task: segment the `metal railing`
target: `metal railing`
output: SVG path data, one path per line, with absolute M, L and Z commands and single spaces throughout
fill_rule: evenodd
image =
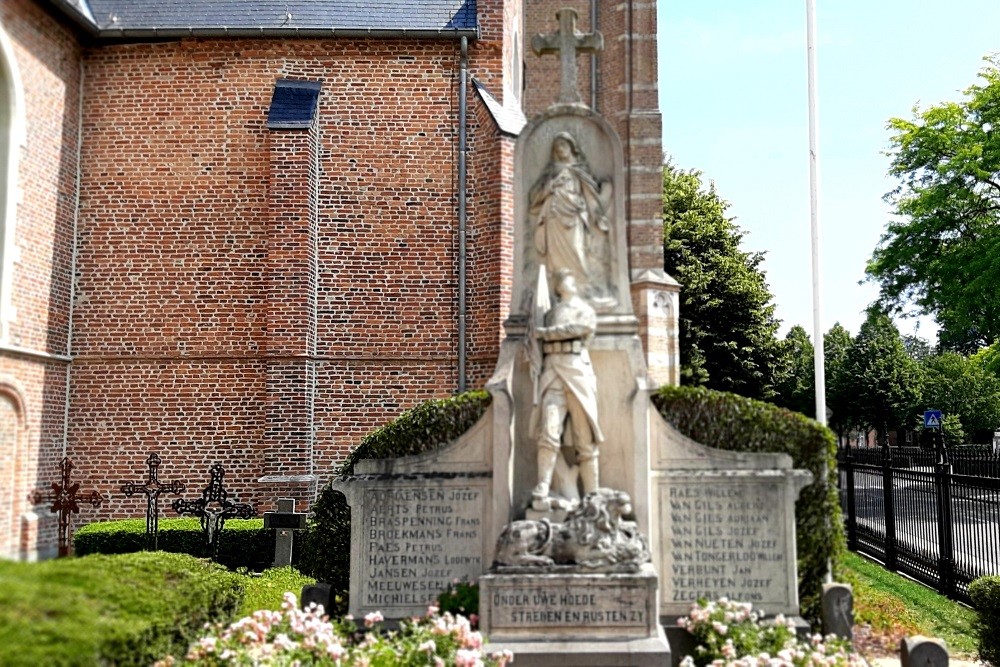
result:
M 1000 457 L 988 450 L 947 449 L 939 442 L 931 449 L 912 447 L 841 448 L 838 453 L 839 485 L 849 549 L 881 561 L 887 569 L 907 575 L 952 598 L 968 602 L 968 584 L 979 576 L 1000 574 Z

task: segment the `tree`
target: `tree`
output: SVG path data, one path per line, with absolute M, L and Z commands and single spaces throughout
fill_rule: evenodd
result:
M 827 405 L 830 412 L 829 427 L 842 436 L 857 421 L 851 413 L 852 383 L 845 373 L 846 360 L 854 342 L 849 332 L 839 322 L 834 324 L 824 337 L 825 370 L 827 393 Z
M 898 330 L 886 313 L 870 308 L 868 315 L 844 360 L 840 390 L 847 425 L 882 431 L 894 429 L 908 424 L 916 413 L 921 394 L 921 376 L 918 365 L 906 352 Z
M 880 305 L 901 313 L 912 303 L 917 312 L 933 315 L 941 328 L 940 341 L 943 346 L 969 353 L 1000 338 L 1000 268 L 1000 214 L 1000 55 L 986 58 L 987 65 L 979 72 L 979 82 L 966 90 L 964 101 L 944 103 L 922 110 L 914 106 L 912 121 L 893 117 L 887 126 L 896 133 L 891 137 L 889 173 L 900 180 L 899 186 L 885 196 L 900 218 L 889 223 L 867 267 L 868 276 L 880 285 Z
M 751 398 L 766 399 L 772 397 L 783 343 L 776 337 L 779 323 L 774 316 L 774 305 L 762 269 L 763 253 L 742 251 L 739 247 L 744 233 L 725 213 L 729 204 L 719 197 L 712 182 L 705 188 L 698 170 L 679 170 L 668 161 L 663 172 L 663 202 L 665 270 L 681 283 L 680 330 L 681 377 L 684 383 L 737 393 Z
M 785 361 L 782 375 L 776 386 L 776 394 L 772 402 L 778 405 L 811 417 L 815 416 L 815 394 L 814 347 L 805 329 L 799 324 L 790 329 L 785 338 Z
M 944 353 L 926 358 L 922 364 L 924 375 L 923 403 L 926 409 L 939 409 L 947 416 L 955 416 L 965 434 L 972 435 L 976 432 L 993 432 L 1000 424 L 1000 378 L 986 370 L 978 361 L 953 352 Z

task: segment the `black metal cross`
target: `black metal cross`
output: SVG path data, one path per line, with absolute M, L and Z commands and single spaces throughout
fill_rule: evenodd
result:
M 61 477 L 60 482 L 51 483 L 51 490 L 47 493 L 40 490 L 36 490 L 29 494 L 29 501 L 36 504 L 46 501 L 51 502 L 50 511 L 59 515 L 58 549 L 59 557 L 69 556 L 70 550 L 70 515 L 80 512 L 80 502 L 88 503 L 97 508 L 104 502 L 104 496 L 95 490 L 81 495 L 80 490 L 80 482 L 70 482 L 73 465 L 68 457 L 64 457 L 60 463 Z
M 202 529 L 211 548 L 213 558 L 217 557 L 219 533 L 223 530 L 225 521 L 231 518 L 249 519 L 257 514 L 253 505 L 236 503 L 228 499 L 228 493 L 223 485 L 224 467 L 220 464 L 215 464 L 210 469 L 210 481 L 207 487 L 203 490 L 201 498 L 194 500 L 177 499 L 173 501 L 172 507 L 179 515 L 187 514 L 199 517 Z M 213 504 L 219 506 L 213 509 L 209 506 Z
M 157 453 L 151 452 L 146 460 L 148 471 L 146 483 L 132 482 L 123 483 L 121 487 L 122 492 L 129 498 L 138 493 L 143 493 L 147 497 L 146 521 L 147 549 L 157 550 L 158 542 L 159 497 L 163 492 L 178 495 L 185 490 L 185 485 L 178 481 L 163 483 L 158 480 L 158 469 L 161 463 L 161 459 Z
M 604 46 L 603 35 L 599 32 L 583 34 L 576 31 L 577 11 L 571 8 L 563 8 L 556 13 L 560 27 L 558 31 L 549 35 L 535 35 L 532 40 L 532 49 L 536 55 L 559 53 L 561 60 L 561 86 L 559 103 L 566 104 L 580 103 L 581 99 L 577 87 L 577 72 L 576 57 L 577 53 L 595 53 L 603 50 Z

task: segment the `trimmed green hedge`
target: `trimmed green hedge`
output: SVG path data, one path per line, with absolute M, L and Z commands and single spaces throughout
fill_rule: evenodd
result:
M 973 606 L 977 613 L 978 618 L 976 623 L 979 657 L 982 661 L 995 666 L 1000 666 L 1000 576 L 989 576 L 979 578 L 970 583 L 968 590 Z
M 274 531 L 263 529 L 263 519 L 232 519 L 225 522 L 224 528 L 219 537 L 219 552 L 215 561 L 232 569 L 244 567 L 254 571 L 261 571 L 271 566 L 274 559 Z M 124 520 L 91 523 L 75 531 L 73 538 L 75 553 L 80 556 L 99 553 L 108 554 L 132 553 L 144 550 L 146 544 L 145 519 L 128 519 Z M 174 518 L 159 520 L 158 548 L 162 551 L 187 554 L 207 558 L 211 556 L 210 548 L 206 541 L 197 518 Z M 292 562 L 300 549 L 296 548 Z
M 357 461 L 367 459 L 392 458 L 418 454 L 436 449 L 454 440 L 470 429 L 483 416 L 492 399 L 487 391 L 475 390 L 448 398 L 428 401 L 404 413 L 391 422 L 367 435 L 338 468 L 337 475 L 351 474 Z M 350 524 L 350 510 L 343 495 L 327 485 L 314 505 L 305 536 L 299 568 L 305 573 L 331 584 L 341 605 L 333 612 L 346 613 L 349 586 Z
M 436 449 L 456 439 L 470 429 L 482 416 L 491 402 L 491 397 L 486 390 L 475 390 L 447 398 L 427 401 L 405 412 L 391 422 L 367 435 L 342 463 L 337 472 L 339 476 L 352 473 L 356 462 L 365 459 L 385 459 L 419 454 Z
M 0 664 L 10 667 L 27 666 L 89 667 L 94 665 L 145 666 L 168 654 L 183 654 L 201 632 L 205 623 L 231 619 L 242 597 L 241 577 L 215 564 L 180 554 L 139 553 L 113 556 L 101 555 L 53 560 L 40 563 L 0 562 Z
M 800 603 L 803 616 L 814 621 L 819 619 L 822 587 L 828 563 L 836 563 L 845 546 L 842 520 L 836 485 L 824 479 L 824 473 L 836 476 L 836 444 L 832 431 L 803 415 L 763 402 L 728 393 L 701 388 L 664 386 L 653 395 L 652 401 L 660 413 L 683 434 L 705 445 L 733 451 L 783 453 L 790 454 L 796 468 L 810 470 L 815 481 L 803 489 L 796 505 L 796 517 Z

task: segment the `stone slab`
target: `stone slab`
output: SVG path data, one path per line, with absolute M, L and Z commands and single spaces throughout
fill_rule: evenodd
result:
M 657 636 L 659 625 L 656 603 L 657 577 L 650 564 L 637 573 L 591 574 L 504 574 L 490 573 L 480 577 L 480 629 L 492 641 L 581 641 L 639 639 Z
M 350 610 L 357 618 L 373 611 L 381 611 L 386 619 L 402 619 L 425 614 L 428 608 L 453 581 L 465 579 L 475 581 L 484 570 L 483 555 L 493 538 L 484 527 L 489 495 L 489 477 L 451 475 L 446 477 L 412 476 L 353 480 L 340 486 L 347 494 L 352 516 Z
M 656 486 L 660 534 L 660 570 L 663 580 L 661 590 L 661 614 L 683 615 L 697 599 L 717 599 L 724 597 L 750 603 L 768 614 L 794 614 L 798 613 L 794 512 L 794 496 L 789 498 L 788 471 L 763 470 L 759 471 L 731 471 L 680 472 L 660 478 Z
M 671 650 L 663 631 L 660 627 L 656 636 L 644 638 L 619 641 L 584 641 L 574 642 L 552 641 L 533 641 L 494 643 L 487 644 L 484 650 L 488 653 L 508 649 L 514 653 L 514 663 L 519 667 L 551 667 L 555 665 L 562 667 L 665 667 L 671 664 Z

